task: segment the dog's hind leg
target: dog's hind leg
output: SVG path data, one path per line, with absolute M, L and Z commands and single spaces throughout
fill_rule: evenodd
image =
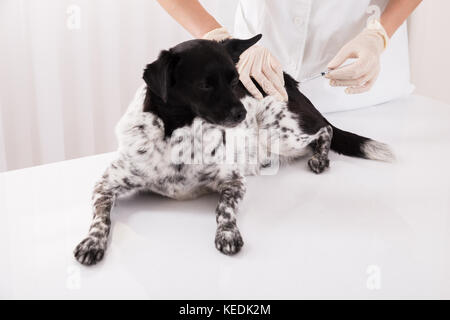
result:
M 85 265 L 90 265 L 95 264 L 101 260 L 105 252 L 111 223 L 110 218 L 110 213 L 116 198 L 120 195 L 139 187 L 138 177 L 129 174 L 124 161 L 120 159 L 115 161 L 109 166 L 100 180 L 96 184 L 92 198 L 93 202 L 93 219 L 89 231 L 88 236 L 78 244 L 74 251 L 75 258 L 81 263 Z
M 317 134 L 317 139 L 312 142 L 310 146 L 311 146 L 313 150 L 313 156 L 309 159 L 308 164 L 310 169 L 317 174 L 322 173 L 325 169 L 329 167 L 329 160 L 328 155 L 330 148 L 331 143 L 333 134 L 333 130 L 331 126 L 328 125 L 320 129 Z
M 232 172 L 227 178 L 218 182 L 215 188 L 219 191 L 220 197 L 216 212 L 217 229 L 215 239 L 215 245 L 218 250 L 225 254 L 231 255 L 237 253 L 243 245 L 243 241 L 236 223 L 236 216 L 239 204 L 245 193 L 245 181 L 243 176 L 237 172 Z

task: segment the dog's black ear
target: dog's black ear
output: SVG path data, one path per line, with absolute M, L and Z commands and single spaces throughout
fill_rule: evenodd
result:
M 227 51 L 230 55 L 236 64 L 239 60 L 240 55 L 246 50 L 255 44 L 262 38 L 262 34 L 259 34 L 249 39 L 244 40 L 238 39 L 229 39 L 222 42 L 222 43 Z
M 170 51 L 164 50 L 160 54 L 157 60 L 151 64 L 147 65 L 144 71 L 143 78 L 147 85 L 149 90 L 157 96 L 161 98 L 163 102 L 167 102 L 169 88 L 174 84 L 172 74 L 177 62 L 179 60 L 177 56 Z

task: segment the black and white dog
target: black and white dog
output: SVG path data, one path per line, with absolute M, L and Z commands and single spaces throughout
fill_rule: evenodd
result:
M 215 239 L 215 248 L 226 254 L 235 254 L 242 248 L 243 241 L 236 223 L 236 212 L 245 192 L 245 176 L 259 173 L 260 169 L 272 163 L 275 156 L 282 160 L 292 160 L 310 152 L 309 167 L 314 173 L 321 173 L 329 166 L 328 153 L 330 149 L 345 155 L 386 161 L 394 157 L 386 145 L 336 128 L 327 121 L 298 89 L 298 83 L 288 75 L 284 75 L 286 88 L 289 98 L 288 102 L 280 102 L 269 96 L 259 100 L 252 97 L 241 84 L 235 66 L 241 53 L 256 43 L 262 37 L 259 35 L 247 40 L 232 39 L 219 42 L 205 40 L 193 40 L 182 43 L 167 51 L 163 51 L 155 62 L 147 66 L 143 78 L 147 84 L 138 90 L 126 113 L 117 125 L 116 132 L 119 142 L 118 154 L 95 187 L 93 198 L 93 220 L 87 237 L 75 248 L 74 255 L 79 262 L 86 265 L 95 264 L 103 258 L 110 229 L 110 212 L 117 197 L 131 191 L 146 190 L 175 199 L 186 199 L 196 197 L 207 192 L 219 192 L 220 198 L 216 211 L 217 229 Z M 231 141 L 235 132 L 242 132 L 256 143 L 242 146 Z M 254 161 L 223 161 L 230 152 L 234 155 L 248 154 Z

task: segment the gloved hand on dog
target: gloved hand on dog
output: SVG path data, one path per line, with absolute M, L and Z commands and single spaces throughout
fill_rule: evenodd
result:
M 240 76 L 240 80 L 246 88 L 255 98 L 260 99 L 264 97 L 253 82 L 252 78 L 256 81 L 267 94 L 274 96 L 281 101 L 288 101 L 288 96 L 284 86 L 285 85 L 283 71 L 282 67 L 276 58 L 272 56 L 268 49 L 257 45 L 254 45 L 243 53 L 240 57 L 237 67 Z M 232 37 L 225 28 L 219 28 L 211 31 L 204 35 L 202 39 L 221 41 Z
M 348 94 L 353 94 L 362 93 L 370 90 L 374 84 L 380 72 L 380 57 L 387 45 L 389 39 L 382 25 L 376 20 L 372 20 L 361 33 L 343 47 L 328 65 L 328 68 L 333 70 L 325 76 L 330 80 L 330 86 L 343 86 L 347 87 L 345 91 Z M 354 57 L 356 61 L 346 66 L 339 68 L 346 60 Z

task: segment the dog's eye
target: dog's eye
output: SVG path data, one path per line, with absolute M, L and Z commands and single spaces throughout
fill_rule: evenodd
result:
M 205 82 L 202 82 L 198 84 L 198 88 L 202 90 L 207 91 L 211 90 L 213 87 L 209 84 Z

